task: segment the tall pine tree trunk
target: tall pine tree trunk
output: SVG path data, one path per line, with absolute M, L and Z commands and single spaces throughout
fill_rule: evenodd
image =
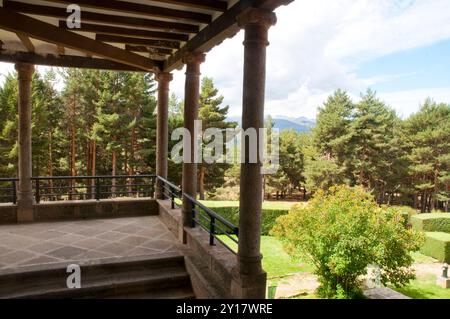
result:
M 198 184 L 199 194 L 199 198 L 200 200 L 204 200 L 205 198 L 205 190 L 204 186 L 205 172 L 206 168 L 202 165 L 200 168 L 199 173 Z
M 53 177 L 53 134 L 52 130 L 50 130 L 49 135 L 48 155 L 48 175 L 49 177 Z M 49 189 L 49 193 L 53 193 L 53 181 L 54 180 L 50 179 L 48 185 Z M 47 199 L 50 200 L 51 200 L 51 198 Z

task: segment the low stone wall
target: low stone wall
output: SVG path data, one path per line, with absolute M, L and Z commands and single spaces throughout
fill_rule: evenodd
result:
M 17 206 L 12 204 L 0 204 L 0 225 L 3 224 L 9 224 L 16 223 L 17 221 Z
M 218 241 L 215 246 L 209 246 L 209 235 L 206 231 L 199 227 L 193 228 L 185 228 L 182 232 L 181 221 L 181 209 L 171 209 L 170 205 L 170 201 L 165 201 L 159 200 L 159 213 L 162 220 L 180 241 L 186 244 L 181 247 L 185 256 L 187 270 L 191 276 L 191 280 L 194 291 L 197 298 L 231 298 L 231 285 L 233 269 L 237 266 L 237 257 Z
M 37 204 L 33 206 L 34 212 L 34 222 L 46 221 L 86 219 L 122 217 L 158 215 L 158 206 L 156 200 L 148 198 L 125 199 L 119 198 L 117 199 L 106 199 L 98 201 L 94 200 L 80 200 L 70 201 L 50 202 Z M 0 205 L 0 224 L 9 224 L 17 222 L 17 205 L 8 204 L 10 205 Z

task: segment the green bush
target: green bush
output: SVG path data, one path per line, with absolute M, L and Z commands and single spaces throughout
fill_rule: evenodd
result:
M 442 232 L 426 232 L 426 238 L 425 243 L 422 247 L 420 251 L 425 255 L 435 258 L 442 262 L 450 263 L 450 234 Z
M 398 210 L 401 214 L 405 220 L 405 224 L 408 225 L 412 222 L 411 221 L 412 216 L 417 215 L 419 212 L 415 209 L 409 206 L 391 206 L 391 208 Z
M 416 215 L 411 218 L 411 223 L 414 229 L 423 231 L 428 232 L 439 232 L 450 233 L 450 213 L 425 213 Z
M 289 209 L 271 209 L 263 208 L 262 213 L 262 222 L 261 229 L 262 235 L 268 235 L 270 231 L 275 224 L 277 218 L 281 216 L 289 213 Z M 217 207 L 211 207 L 214 211 L 229 221 L 236 225 L 240 224 L 239 223 L 239 207 L 233 206 L 221 206 Z
M 404 221 L 398 210 L 382 208 L 378 206 L 372 195 L 357 187 L 340 186 L 331 188 L 328 192 L 318 191 L 308 205 L 303 207 L 298 205 L 292 208 L 289 214 L 278 218 L 272 233 L 282 241 L 287 252 L 295 257 L 306 258 L 313 264 L 320 283 L 318 293 L 320 297 L 333 298 L 352 298 L 360 296 L 360 278 L 367 273 L 368 265 L 377 265 L 380 270 L 380 280 L 383 285 L 391 284 L 399 288 L 414 278 L 414 273 L 410 267 L 413 261 L 410 252 L 419 250 L 423 240 L 419 232 L 404 227 Z

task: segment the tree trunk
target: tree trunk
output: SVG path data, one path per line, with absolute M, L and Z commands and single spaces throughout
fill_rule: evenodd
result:
M 115 150 L 113 150 L 112 153 L 112 170 L 111 172 L 112 176 L 115 176 L 116 174 L 117 158 L 117 155 Z M 115 197 L 116 189 L 116 180 L 114 177 L 111 181 L 112 186 L 111 187 L 111 197 Z
M 205 177 L 205 170 L 206 170 L 204 166 L 202 165 L 200 168 L 199 173 L 198 184 L 199 194 L 199 198 L 200 200 L 204 200 L 205 198 L 204 179 Z

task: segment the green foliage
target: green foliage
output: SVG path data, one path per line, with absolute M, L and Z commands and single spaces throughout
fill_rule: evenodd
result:
M 441 262 L 450 263 L 450 234 L 442 232 L 426 232 L 426 237 L 425 242 L 420 251 L 424 254 L 431 257 L 435 258 Z
M 222 130 L 229 128 L 235 128 L 238 124 L 234 122 L 227 122 L 226 120 L 229 109 L 229 106 L 222 106 L 224 97 L 219 95 L 219 91 L 214 85 L 213 79 L 205 76 L 202 80 L 199 105 L 199 118 L 202 122 L 202 133 L 209 128 L 214 128 Z M 214 163 L 210 164 L 203 162 L 198 165 L 198 188 L 200 199 L 205 199 L 206 188 L 210 192 L 214 192 L 215 189 L 223 184 L 225 180 L 225 171 L 231 167 L 231 165 L 227 163 Z M 212 152 L 208 145 L 212 141 L 214 145 L 214 140 L 206 141 L 202 147 L 204 152 Z M 222 149 L 225 150 L 225 143 L 227 142 L 224 137 L 223 140 Z M 213 156 L 216 154 L 210 154 Z
M 432 232 L 445 232 L 450 234 L 450 213 L 427 213 L 425 214 L 414 215 L 411 219 L 411 221 L 413 228 L 421 231 Z
M 288 215 L 289 209 L 272 209 L 262 208 L 261 231 L 261 235 L 268 235 L 271 230 L 275 224 L 277 218 L 283 215 Z M 239 225 L 239 207 L 233 206 L 224 206 L 220 207 L 213 207 L 214 211 L 223 217 L 236 225 Z
M 344 186 L 330 188 L 328 192 L 318 191 L 312 200 L 305 206 L 294 206 L 288 215 L 282 216 L 278 219 L 272 233 L 282 241 L 287 251 L 293 256 L 299 256 L 308 260 L 315 266 L 315 272 L 318 276 L 321 286 L 319 293 L 321 297 L 339 297 L 352 298 L 360 295 L 360 286 L 359 277 L 366 274 L 368 265 L 373 264 L 380 268 L 380 280 L 385 285 L 389 283 L 398 286 L 404 285 L 414 278 L 413 271 L 409 268 L 413 261 L 410 252 L 418 250 L 422 241 L 421 235 L 413 230 L 409 230 L 404 227 L 401 215 L 396 210 L 380 208 L 375 201 L 373 196 L 358 187 L 353 188 Z
M 438 104 L 430 99 L 427 99 L 418 112 L 414 114 L 403 123 L 403 134 L 402 139 L 407 156 L 404 158 L 408 163 L 407 178 L 405 182 L 411 184 L 407 188 L 408 192 L 416 196 L 416 201 L 418 201 L 420 195 L 420 204 L 422 212 L 431 211 L 437 207 L 438 202 L 444 202 L 443 208 L 448 209 L 450 197 L 450 190 L 448 186 L 450 181 L 450 104 Z
M 282 215 L 285 215 L 289 213 L 289 209 L 295 204 L 291 202 L 270 202 L 268 201 L 263 203 L 262 210 L 262 235 L 267 235 L 273 227 L 277 218 Z M 212 209 L 219 214 L 236 225 L 238 225 L 239 221 L 239 201 L 202 201 L 203 204 Z

